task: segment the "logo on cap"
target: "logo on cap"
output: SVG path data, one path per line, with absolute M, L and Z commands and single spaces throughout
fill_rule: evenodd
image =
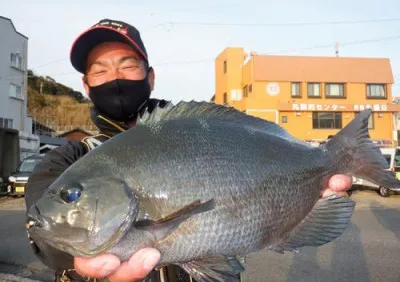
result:
M 100 22 L 94 26 L 105 26 L 110 27 L 122 33 L 127 34 L 128 32 L 128 27 L 127 27 L 122 24 L 118 22 L 111 21 L 102 21 L 104 22 Z

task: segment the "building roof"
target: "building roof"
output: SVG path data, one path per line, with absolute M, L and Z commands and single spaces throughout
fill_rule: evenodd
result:
M 385 58 L 364 58 L 342 57 L 328 57 L 306 56 L 284 56 L 262 55 L 253 55 L 254 63 L 254 79 L 260 81 L 288 81 L 326 82 L 359 83 L 385 83 L 390 84 L 394 83 L 393 75 L 389 59 Z
M 44 129 L 51 132 L 55 132 L 55 130 L 33 119 L 32 122 L 33 126 L 36 126 L 42 129 Z
M 68 143 L 68 140 L 64 138 L 50 137 L 42 135 L 39 135 L 40 141 L 40 143 L 45 144 L 60 146 Z
M 91 134 L 91 133 L 84 130 L 80 128 L 74 128 L 74 129 L 64 132 L 63 133 L 58 135 L 58 137 L 64 137 L 72 133 L 76 132 L 80 132 L 88 136 L 93 136 L 93 134 Z
M 23 34 L 19 32 L 18 32 L 13 23 L 11 19 L 1 16 L 0 15 L 0 19 L 2 19 L 10 21 L 10 22 L 16 33 L 27 39 L 29 38 Z

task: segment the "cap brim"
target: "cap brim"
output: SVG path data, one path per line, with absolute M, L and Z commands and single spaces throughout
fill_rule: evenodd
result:
M 89 52 L 97 45 L 104 42 L 111 41 L 115 41 L 122 42 L 128 44 L 134 48 L 147 62 L 147 57 L 145 53 L 139 47 L 137 43 L 125 34 L 114 29 L 109 27 L 101 26 L 97 26 L 88 30 L 80 35 L 75 41 L 71 47 L 70 56 L 71 63 L 76 70 L 84 74 L 86 67 L 86 60 Z

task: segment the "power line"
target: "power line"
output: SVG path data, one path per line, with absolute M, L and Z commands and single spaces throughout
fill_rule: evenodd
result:
M 7 79 L 8 80 L 17 79 L 21 78 L 21 79 L 25 77 L 22 75 L 20 76 L 12 76 L 4 77 L 6 76 L 2 77 L 0 75 L 0 81 L 3 80 Z M 78 74 L 75 72 L 65 72 L 63 73 L 53 74 L 50 76 L 60 76 L 67 75 Z M 34 75 L 32 75 L 34 76 L 30 75 L 25 76 L 28 78 L 39 77 Z M 51 75 L 47 75 L 45 76 L 49 76 Z
M 290 22 L 264 23 L 236 23 L 230 22 L 232 23 L 224 22 L 185 22 L 175 21 L 165 22 L 165 24 L 168 23 L 172 25 L 186 25 L 209 26 L 252 26 L 250 27 L 259 26 L 304 26 L 327 25 L 355 24 L 376 23 L 389 22 L 400 21 L 400 18 L 393 18 L 389 19 L 382 19 L 360 20 L 338 21 L 330 21 L 308 22 L 294 22 L 288 23 Z M 157 26 L 161 26 L 161 24 Z
M 260 53 L 255 54 L 262 55 L 277 54 L 291 52 L 305 51 L 308 50 L 324 48 L 332 48 L 335 46 L 335 42 L 331 44 L 321 45 L 317 45 L 303 48 L 282 50 L 274 52 Z M 214 61 L 216 58 L 205 58 L 203 59 L 191 60 L 181 61 L 157 63 L 152 65 L 159 67 L 173 65 L 184 65 L 201 63 Z M 385 37 L 370 39 L 346 42 L 340 44 L 340 46 L 343 46 L 359 44 L 363 44 L 375 42 L 386 41 L 400 39 L 400 35 L 396 35 L 398 36 Z M 68 73 L 54 74 L 50 76 L 54 76 L 76 74 L 75 72 L 66 72 Z M 18 77 L 0 77 L 0 79 L 6 79 L 21 78 L 20 76 Z M 50 62 L 46 64 L 50 64 Z
M 294 52 L 309 50 L 323 48 L 330 48 L 335 46 L 335 43 L 331 44 L 323 45 L 318 45 L 302 48 L 286 50 L 282 50 L 274 52 L 262 53 L 257 53 L 255 54 L 262 55 L 277 54 L 281 53 Z M 396 36 L 388 37 L 369 39 L 356 41 L 346 42 L 339 45 L 343 46 L 359 44 L 364 44 L 373 42 L 386 41 L 400 39 L 400 35 Z M 176 65 L 187 64 L 193 64 L 206 62 L 213 61 L 216 59 L 214 58 L 206 58 L 204 59 L 175 62 L 156 64 L 154 66 Z
M 333 44 L 325 45 L 318 45 L 296 49 L 291 49 L 276 51 L 278 52 L 258 53 L 261 55 L 272 54 L 276 54 L 292 52 L 305 51 L 315 49 L 325 48 L 329 48 L 334 47 L 336 43 L 331 43 Z M 375 42 L 386 41 L 400 39 L 400 35 L 397 36 L 387 37 L 363 40 L 340 43 L 339 46 L 344 46 L 351 45 L 368 43 Z
M 286 22 L 276 23 L 235 23 L 213 22 L 187 22 L 171 21 L 167 21 L 151 26 L 142 29 L 142 32 L 146 32 L 160 27 L 165 27 L 169 24 L 172 28 L 174 25 L 187 25 L 210 26 L 252 26 L 250 27 L 259 26 L 304 26 L 327 25 L 354 24 L 375 23 L 389 22 L 400 21 L 400 18 L 392 18 L 388 19 L 378 19 L 360 20 L 338 21 L 331 21 L 309 22 L 304 22 L 290 23 Z M 51 61 L 47 63 L 31 68 L 33 70 L 52 64 L 57 62 L 64 61 L 68 59 L 66 57 Z M 168 28 L 169 31 L 171 28 Z
M 48 62 L 41 65 L 35 66 L 37 67 L 30 68 L 32 71 L 45 66 L 55 63 L 68 60 L 69 59 L 64 57 L 62 58 L 51 61 Z M 148 27 L 143 29 L 143 33 L 144 32 L 160 27 L 167 25 L 166 24 L 166 23 L 161 23 L 156 25 L 150 26 Z
M 46 66 L 57 62 L 67 60 L 66 58 L 61 58 L 56 60 L 50 61 L 41 65 L 39 65 L 35 67 L 31 68 L 31 70 L 32 70 Z
M 193 64 L 207 62 L 213 61 L 216 59 L 214 58 L 204 58 L 206 59 L 192 60 L 184 61 L 170 62 L 166 62 L 152 65 L 155 66 L 160 67 L 160 66 L 177 65 L 182 65 Z

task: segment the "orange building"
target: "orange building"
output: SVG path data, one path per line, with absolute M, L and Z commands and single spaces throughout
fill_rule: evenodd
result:
M 342 128 L 353 119 L 356 113 L 370 107 L 373 113 L 369 122 L 371 139 L 397 141 L 397 135 L 395 113 L 400 111 L 400 105 L 392 104 L 392 85 L 394 81 L 389 59 L 377 58 L 319 57 L 281 56 L 246 54 L 243 48 L 226 48 L 215 60 L 215 94 L 213 98 L 215 103 L 230 105 L 248 114 L 278 123 L 298 139 L 319 141 L 326 140 L 329 135 L 334 135 Z

